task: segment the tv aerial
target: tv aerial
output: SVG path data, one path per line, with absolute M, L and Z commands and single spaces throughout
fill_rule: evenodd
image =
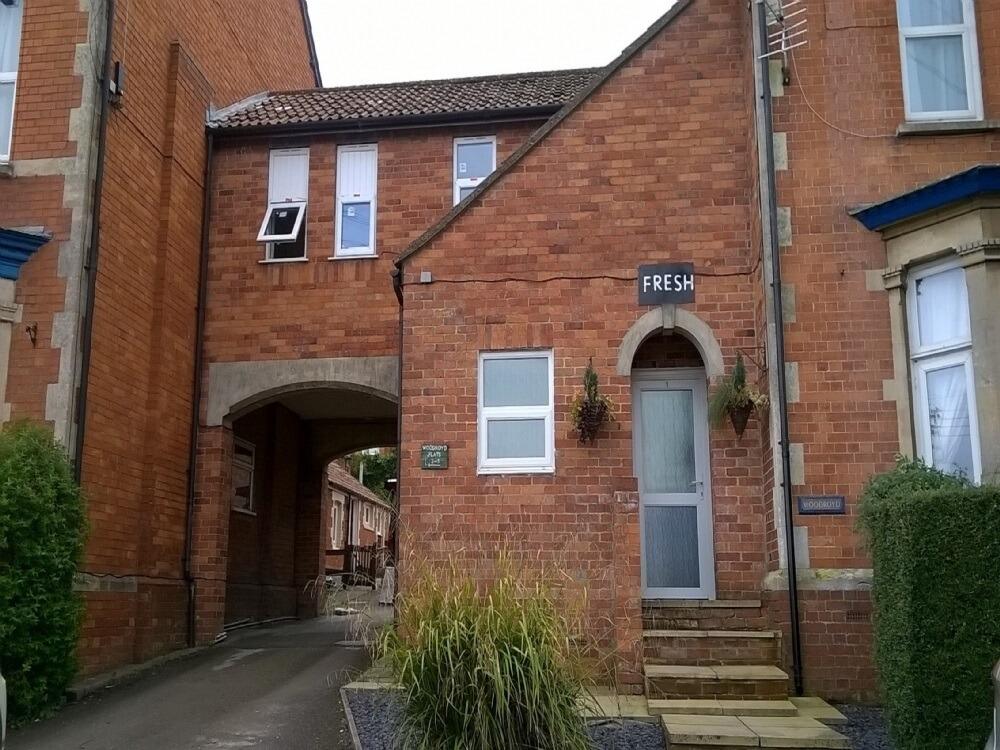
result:
M 760 55 L 761 59 L 781 57 L 783 61 L 783 68 L 787 84 L 789 64 L 789 52 L 808 43 L 808 26 L 807 7 L 804 0 L 758 0 L 764 7 L 767 23 L 767 43 L 765 51 Z

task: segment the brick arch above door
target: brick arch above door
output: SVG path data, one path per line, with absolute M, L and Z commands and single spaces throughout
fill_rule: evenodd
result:
M 627 331 L 620 344 L 617 363 L 617 374 L 626 377 L 631 373 L 635 354 L 648 337 L 660 331 L 682 333 L 694 343 L 701 355 L 707 375 L 710 380 L 724 373 L 722 352 L 716 337 L 707 323 L 691 311 L 668 304 L 647 311 Z

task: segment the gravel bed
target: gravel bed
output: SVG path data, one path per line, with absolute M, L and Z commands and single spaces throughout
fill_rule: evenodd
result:
M 845 704 L 835 706 L 848 718 L 849 724 L 833 727 L 838 731 L 851 739 L 853 750 L 893 750 L 894 746 L 889 738 L 888 729 L 882 709 L 876 707 Z
M 402 717 L 402 707 L 398 691 L 388 690 L 349 690 L 345 692 L 363 750 L 399 750 L 394 743 L 397 729 Z M 600 721 L 590 724 L 590 733 L 594 741 L 594 750 L 665 750 L 664 736 L 659 724 L 634 721 Z

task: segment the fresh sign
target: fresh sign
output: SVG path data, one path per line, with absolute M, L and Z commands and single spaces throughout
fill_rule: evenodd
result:
M 639 304 L 646 305 L 693 302 L 695 298 L 695 275 L 692 263 L 667 263 L 640 266 L 637 274 Z

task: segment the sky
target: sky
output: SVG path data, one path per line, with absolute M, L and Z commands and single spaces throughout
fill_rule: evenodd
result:
M 324 86 L 332 86 L 599 66 L 609 62 L 673 5 L 673 0 L 407 0 L 367 0 L 349 5 L 341 0 L 308 0 Z

